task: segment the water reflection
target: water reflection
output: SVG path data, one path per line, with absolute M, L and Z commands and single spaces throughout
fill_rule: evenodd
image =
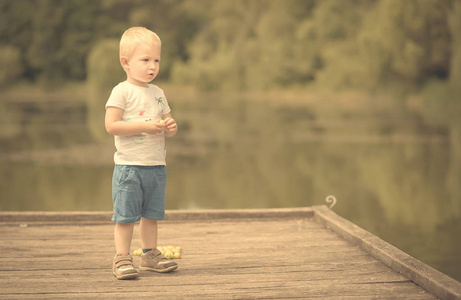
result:
M 215 103 L 211 110 L 207 99 L 203 103 L 185 102 L 175 107 L 175 115 L 182 130 L 176 137 L 168 141 L 168 166 L 167 209 L 218 208 L 266 208 L 307 206 L 323 204 L 326 196 L 332 194 L 339 199 L 334 209 L 337 213 L 430 265 L 457 279 L 461 280 L 461 245 L 459 238 L 461 231 L 459 188 L 455 183 L 459 181 L 461 172 L 460 162 L 453 155 L 446 140 L 414 135 L 387 136 L 369 132 L 348 136 L 347 126 L 333 131 L 317 119 L 308 106 L 297 110 L 270 104 L 258 105 L 239 100 Z M 59 152 L 43 151 L 35 156 L 16 154 L 3 159 L 0 170 L 0 210 L 111 210 L 112 145 L 108 144 L 91 151 L 91 146 L 75 153 L 91 153 L 93 160 L 66 158 L 73 150 L 61 150 L 66 153 L 59 161 Z
M 111 183 L 111 168 L 107 166 L 101 167 L 67 165 L 63 166 L 54 165 L 50 166 L 26 162 L 8 163 L 2 162 L 0 177 L 0 198 L 1 196 L 0 210 L 37 211 L 60 211 L 111 210 L 111 199 L 109 187 Z

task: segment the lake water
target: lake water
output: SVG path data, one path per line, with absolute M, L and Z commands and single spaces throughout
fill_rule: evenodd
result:
M 322 116 L 314 106 L 304 105 L 283 106 L 269 102 L 253 102 L 238 98 L 216 100 L 209 96 L 199 101 L 184 100 L 172 106 L 180 127 L 180 133 L 167 141 L 168 157 L 167 209 L 204 209 L 301 207 L 325 204 L 326 195 L 334 195 L 338 200 L 333 209 L 336 213 L 360 226 L 413 256 L 456 279 L 461 281 L 461 189 L 459 184 L 461 177 L 461 160 L 456 156 L 446 136 L 419 130 L 422 125 L 406 117 L 389 120 L 387 116 L 376 121 L 375 115 L 361 117 L 349 114 Z M 69 210 L 111 210 L 111 185 L 113 144 L 97 144 L 75 144 L 61 149 L 24 149 L 3 155 L 0 170 L 0 210 L 62 211 Z

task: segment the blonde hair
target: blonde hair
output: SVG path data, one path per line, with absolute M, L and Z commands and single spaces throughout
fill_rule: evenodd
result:
M 146 28 L 142 27 L 131 27 L 125 31 L 121 38 L 120 43 L 120 59 L 123 55 L 123 57 L 129 58 L 133 53 L 136 47 L 141 43 L 147 43 L 154 47 L 161 46 L 161 41 L 157 34 Z

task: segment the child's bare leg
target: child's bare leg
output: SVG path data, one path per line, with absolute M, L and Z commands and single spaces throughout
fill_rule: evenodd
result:
M 141 217 L 140 226 L 140 232 L 142 247 L 144 249 L 155 249 L 157 246 L 157 220 L 148 219 L 148 218 Z
M 114 233 L 114 237 L 116 250 L 116 254 L 126 255 L 130 253 L 131 242 L 132 240 L 133 235 L 133 231 L 135 223 L 116 223 L 115 226 Z

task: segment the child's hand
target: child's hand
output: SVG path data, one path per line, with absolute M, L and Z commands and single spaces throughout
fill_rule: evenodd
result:
M 175 134 L 177 131 L 177 126 L 176 122 L 173 118 L 169 117 L 168 117 L 163 120 L 165 125 L 165 133 L 167 136 L 171 136 Z
M 150 134 L 158 134 L 163 132 L 166 128 L 165 122 L 163 120 L 155 122 L 156 121 L 150 121 L 146 122 L 146 126 L 145 133 Z

